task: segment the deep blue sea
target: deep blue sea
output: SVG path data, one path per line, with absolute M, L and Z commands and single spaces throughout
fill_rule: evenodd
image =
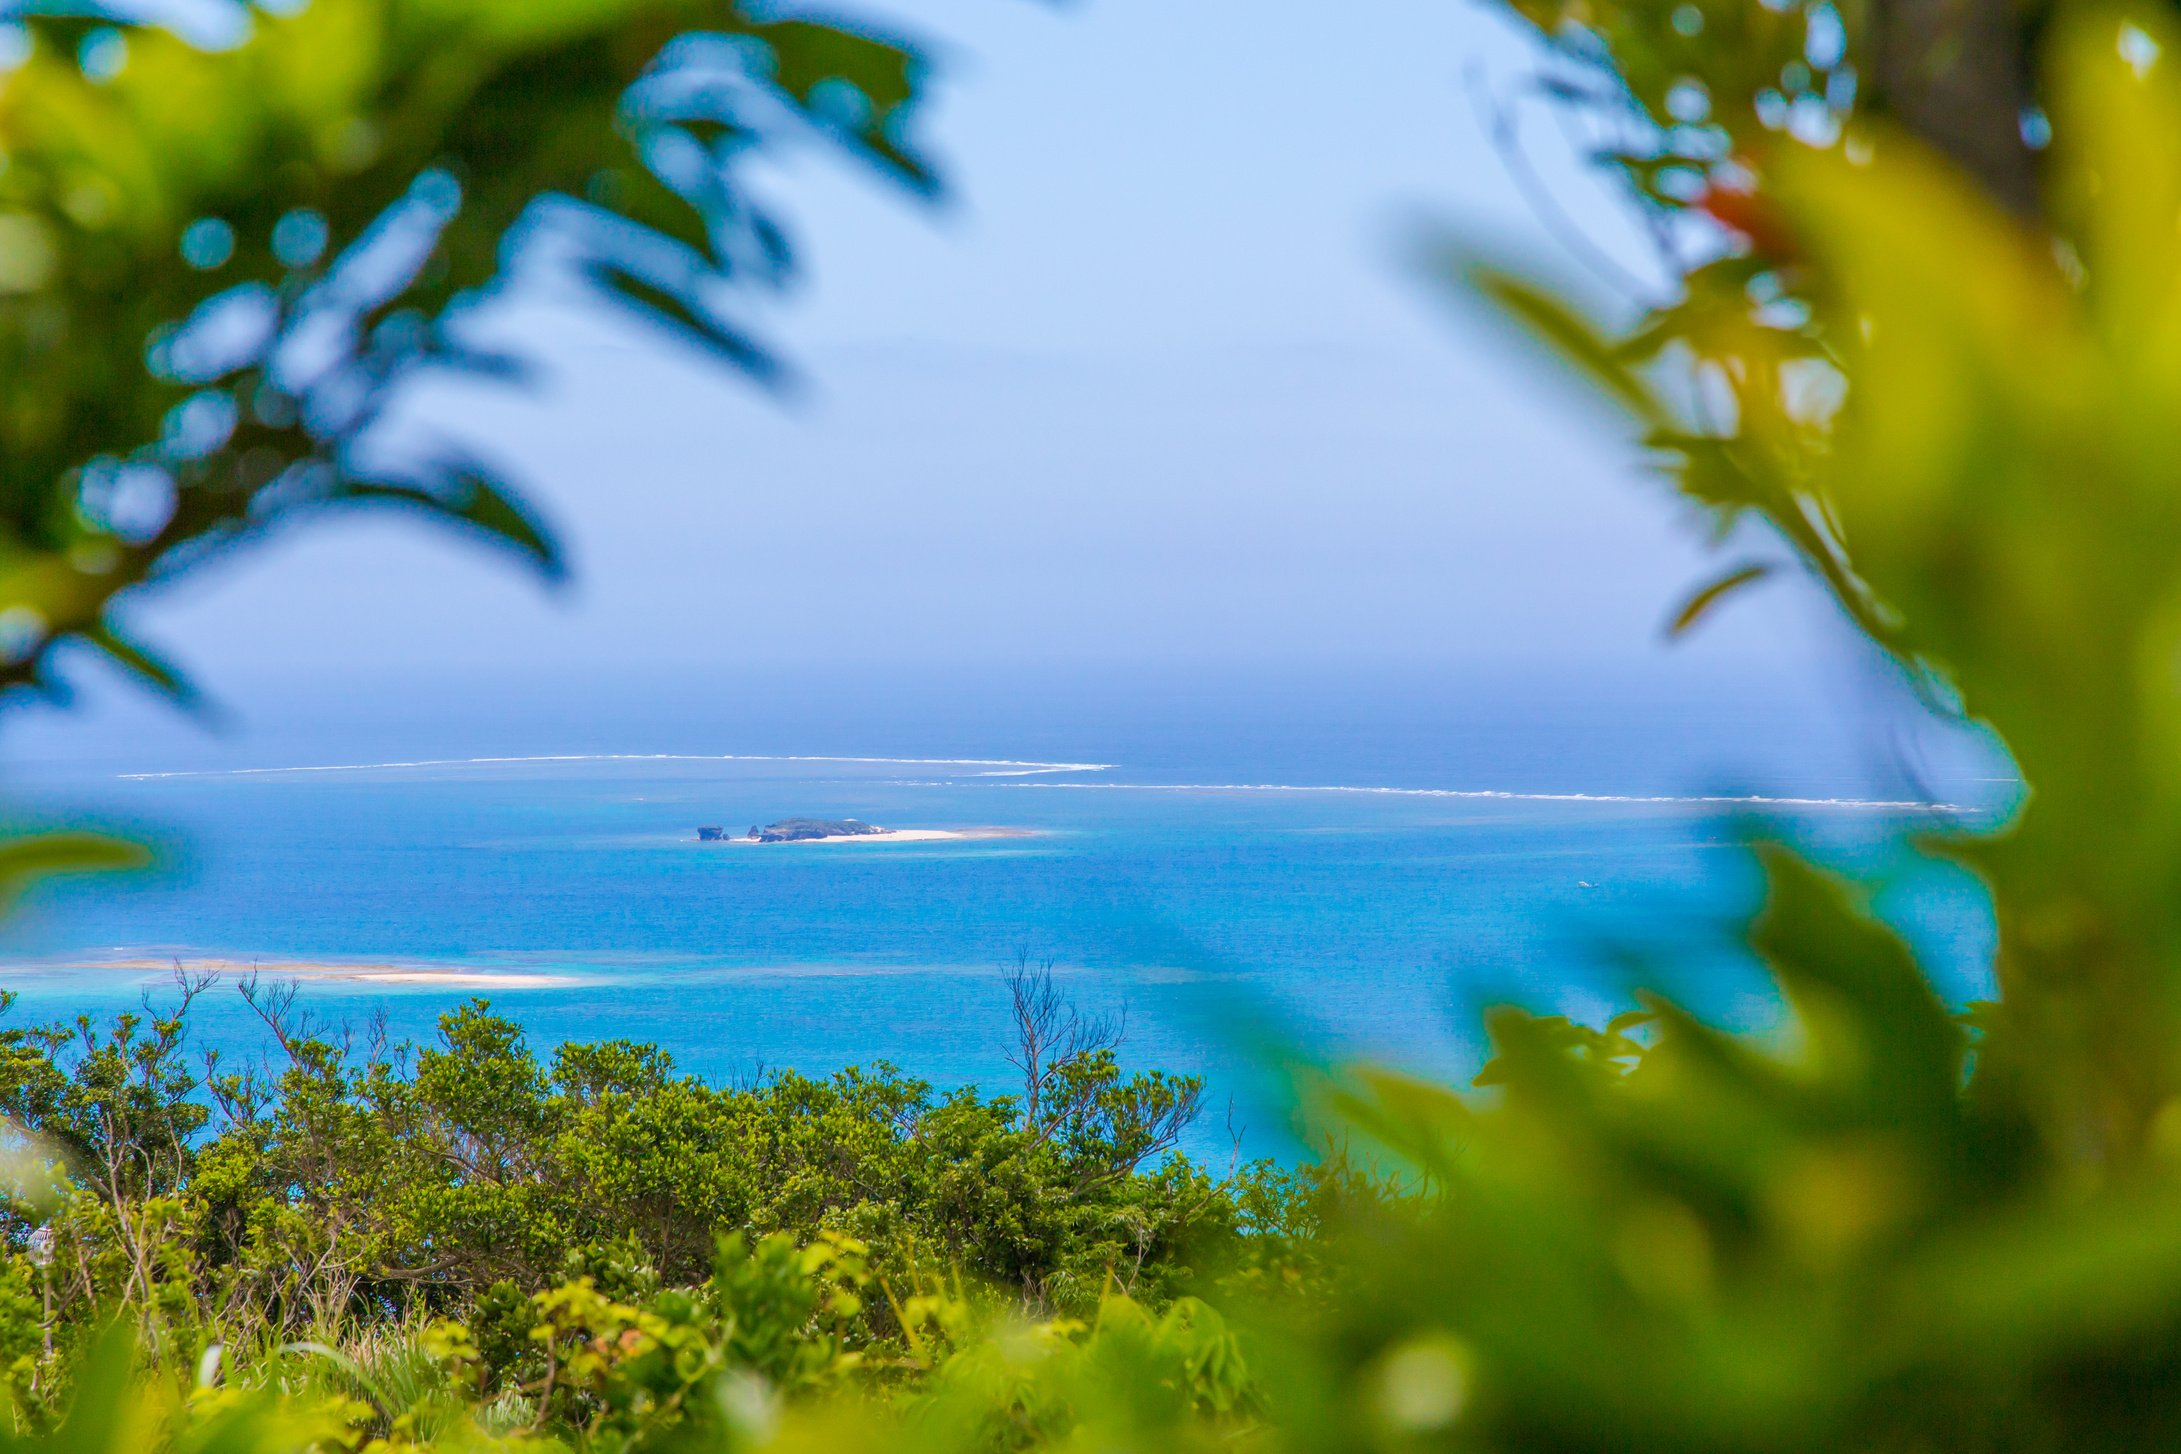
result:
M 19 793 L 49 817 L 122 823 L 161 847 L 152 872 L 51 884 L 12 923 L 1 981 L 21 994 L 16 1019 L 125 1009 L 163 989 L 174 963 L 226 976 L 199 1004 L 199 1039 L 260 1045 L 234 979 L 296 977 L 313 1012 L 360 1026 L 381 1012 L 397 1035 L 430 1037 L 436 1015 L 472 995 L 519 1019 L 539 1044 L 620 1036 L 661 1043 L 684 1069 L 715 1078 L 888 1060 L 941 1086 L 1010 1082 L 1004 968 L 1020 954 L 1053 959 L 1062 985 L 1088 1009 L 1127 1009 L 1126 1060 L 1206 1075 L 1213 1108 L 1197 1144 L 1225 1144 L 1229 1100 L 1251 1146 L 1275 1149 L 1283 1116 L 1270 1064 L 1280 1054 L 1378 1058 L 1449 1076 L 1475 1067 L 1478 1007 L 1500 998 L 1601 1018 L 1640 981 L 1666 986 L 1716 1017 L 1749 1025 L 1773 1013 L 1761 974 L 1735 949 L 1731 926 L 1755 901 L 1744 836 L 1760 823 L 1885 884 L 1881 900 L 1957 1000 L 1985 987 L 1990 926 L 1971 885 L 1916 862 L 1899 838 L 1944 816 L 1873 804 L 1925 796 L 1990 805 L 2000 795 L 1963 759 L 1909 782 L 1864 739 L 1793 709 L 1415 689 L 1371 695 L 1352 684 L 1338 703 L 1315 691 L 1125 693 L 1032 709 L 1002 700 L 788 713 L 726 703 L 668 722 L 524 711 L 521 731 L 451 701 L 438 729 L 344 717 L 181 752 L 118 739 L 16 768 Z M 852 816 L 903 829 L 1008 829 L 1012 837 L 759 846 L 698 841 L 699 824 L 744 828 L 790 815 Z

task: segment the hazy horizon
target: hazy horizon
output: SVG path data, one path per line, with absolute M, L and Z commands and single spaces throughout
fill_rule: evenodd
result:
M 1460 223 L 1558 276 L 1578 269 L 1523 202 L 1479 115 L 1479 97 L 1515 95 L 1536 53 L 1504 23 L 1478 10 L 1380 2 L 1328 21 L 1208 3 L 1181 10 L 1128 0 L 1066 8 L 950 0 L 918 9 L 942 78 L 926 134 L 951 183 L 948 201 L 926 210 L 843 168 L 808 157 L 766 176 L 803 246 L 808 281 L 779 307 L 771 331 L 804 383 L 770 399 L 546 284 L 520 285 L 477 326 L 537 350 L 545 367 L 528 393 L 434 386 L 413 398 L 408 427 L 460 436 L 505 465 L 559 529 L 576 571 L 567 590 L 545 591 L 503 560 L 403 519 L 352 517 L 282 535 L 127 609 L 136 631 L 184 664 L 230 715 L 225 739 L 84 674 L 88 721 L 18 713 L 8 751 L 20 760 L 119 751 L 149 758 L 292 753 L 299 696 L 358 730 L 383 719 L 392 741 L 424 740 L 443 682 L 470 686 L 469 718 L 489 736 L 492 702 L 654 693 L 731 700 L 736 679 L 896 670 L 1003 692 L 1023 669 L 1084 698 L 1128 696 L 1098 683 L 1225 675 L 1316 682 L 1442 678 L 1442 697 L 1509 681 L 1585 685 L 1600 703 L 1672 699 L 1767 720 L 1867 711 L 1866 672 L 1813 592 L 1792 581 L 1750 594 L 1684 644 L 1665 645 L 1661 625 L 1687 590 L 1717 569 L 1610 417 L 1474 309 L 1449 308 L 1403 259 L 1421 218 Z M 1542 115 L 1529 114 L 1522 149 L 1582 228 L 1641 267 L 1625 218 Z M 644 711 L 598 700 L 597 729 L 643 731 Z M 423 728 L 373 704 L 410 698 Z

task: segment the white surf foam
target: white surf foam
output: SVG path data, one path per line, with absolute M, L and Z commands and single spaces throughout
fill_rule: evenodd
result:
M 1131 783 L 1015 783 L 995 783 L 996 787 L 1153 792 L 1325 794 L 1379 795 L 1452 799 L 1597 804 L 1827 808 L 1956 814 L 1972 811 L 1962 805 L 1911 800 L 1886 800 L 1834 797 L 1803 797 L 1751 794 L 1658 795 L 1431 788 L 1325 784 L 1207 783 L 1167 784 Z
M 1327 784 L 1217 783 L 1033 782 L 1024 778 L 1112 771 L 1116 764 L 973 758 L 923 758 L 855 755 L 618 753 L 506 756 L 126 773 L 117 775 L 125 780 L 325 774 L 554 763 L 733 762 L 821 763 L 983 769 L 968 775 L 995 787 L 1061 790 L 1198 793 L 1333 794 L 1575 804 L 1828 809 L 1954 814 L 1976 811 L 1968 806 L 1946 802 L 1758 794 L 1621 794 Z M 897 786 L 944 787 L 954 783 L 896 779 Z
M 1041 774 L 1108 771 L 1114 764 L 1048 762 L 1002 759 L 950 758 L 917 758 L 837 755 L 659 754 L 572 754 L 481 757 L 265 767 L 134 772 L 116 775 L 125 780 L 339 773 L 526 764 L 606 762 L 791 762 L 919 766 L 955 766 L 1000 769 L 980 776 L 1029 776 Z

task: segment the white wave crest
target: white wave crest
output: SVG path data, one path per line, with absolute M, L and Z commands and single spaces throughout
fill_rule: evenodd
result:
M 156 771 L 117 774 L 123 780 L 315 774 L 526 764 L 608 762 L 782 762 L 975 767 L 1001 770 L 980 776 L 1028 776 L 1040 774 L 1109 771 L 1113 764 L 1048 762 L 1002 759 L 956 758 L 920 758 L 838 755 L 684 754 L 656 753 L 652 754 L 572 754 L 480 757 L 266 767 Z
M 1355 785 L 1241 783 L 1208 783 L 992 783 L 996 787 L 1153 792 L 1339 794 L 1586 804 L 1823 808 L 1956 814 L 1973 811 L 1963 805 L 1915 800 L 1886 800 L 1834 797 L 1805 797 L 1747 794 L 1658 795 L 1431 788 Z
M 921 758 L 861 755 L 610 753 L 479 757 L 222 769 L 177 770 L 118 774 L 124 780 L 299 775 L 507 765 L 612 762 L 745 762 L 824 763 L 983 769 L 967 775 L 995 788 L 1184 793 L 1332 794 L 1574 804 L 1828 809 L 1946 814 L 1970 813 L 1974 808 L 1949 802 L 1755 794 L 1627 794 L 1324 784 L 1246 783 L 1157 783 L 1021 781 L 1033 777 L 1112 771 L 1115 764 L 976 758 Z M 898 779 L 893 785 L 908 787 L 960 786 L 957 782 Z

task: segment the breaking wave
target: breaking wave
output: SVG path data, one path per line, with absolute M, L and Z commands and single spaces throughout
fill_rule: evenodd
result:
M 955 758 L 917 758 L 841 755 L 704 754 L 616 754 L 610 753 L 478 757 L 291 766 L 132 772 L 117 775 L 126 780 L 245 776 L 266 776 L 551 763 L 626 762 L 789 762 L 921 766 L 954 766 L 996 769 L 978 776 L 1018 776 L 1106 771 L 1114 764 L 1046 762 L 1005 759 Z
M 1113 771 L 1116 764 L 985 758 L 913 757 L 833 754 L 750 754 L 602 753 L 472 757 L 286 766 L 132 772 L 117 775 L 124 780 L 301 775 L 563 763 L 822 763 L 977 769 L 964 776 L 991 787 L 1084 791 L 1367 795 L 1464 800 L 1612 805 L 1826 809 L 1942 814 L 1975 812 L 1967 805 L 1940 801 L 1762 794 L 1641 794 L 1531 791 L 1332 784 L 1082 782 L 1026 780 Z M 906 779 L 896 785 L 937 787 L 964 784 Z
M 1024 783 L 996 784 L 992 786 L 1051 789 L 1162 792 L 1340 794 L 1583 804 L 1827 808 L 1956 814 L 1973 811 L 1965 805 L 1918 800 L 1891 800 L 1839 797 L 1804 797 L 1756 794 L 1659 795 L 1434 788 L 1352 785 L 1253 783 Z

